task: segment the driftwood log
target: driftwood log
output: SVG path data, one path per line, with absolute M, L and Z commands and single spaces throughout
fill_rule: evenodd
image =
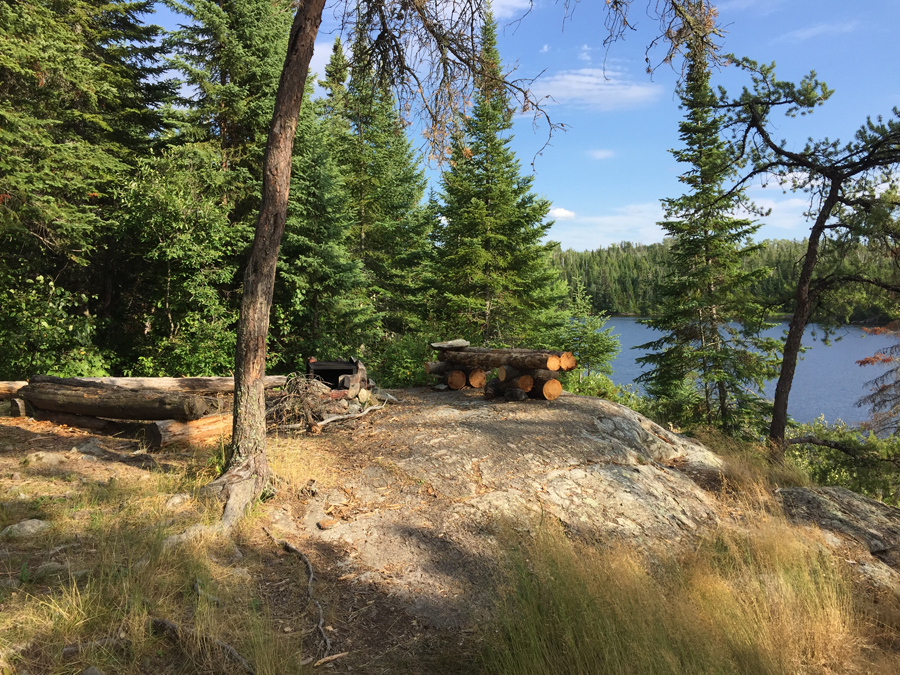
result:
M 179 443 L 184 444 L 202 445 L 217 441 L 221 438 L 230 435 L 232 431 L 233 421 L 232 413 L 206 416 L 195 420 L 184 422 L 173 420 L 158 421 L 147 426 L 145 439 L 150 447 L 156 449 Z
M 527 394 L 532 398 L 534 398 L 552 401 L 559 397 L 563 391 L 561 383 L 558 379 L 547 379 L 535 378 L 533 381 L 533 387 Z
M 234 393 L 234 377 L 191 377 L 183 378 L 161 377 L 137 378 L 117 377 L 77 378 L 61 378 L 40 375 L 32 378 L 29 383 L 55 383 L 76 386 L 97 387 L 106 385 L 134 391 L 158 390 L 181 393 L 203 394 Z M 266 376 L 264 380 L 264 388 L 269 389 L 285 386 L 286 376 Z M 4 385 L 19 384 L 23 386 L 28 383 L 2 382 L 0 386 L 0 397 L 3 397 Z
M 51 411 L 116 419 L 139 420 L 160 420 L 175 419 L 181 421 L 198 419 L 218 408 L 218 401 L 190 395 L 157 391 L 135 391 L 104 384 L 99 387 L 83 386 L 71 386 L 49 382 L 34 382 L 19 390 L 19 395 L 36 408 Z

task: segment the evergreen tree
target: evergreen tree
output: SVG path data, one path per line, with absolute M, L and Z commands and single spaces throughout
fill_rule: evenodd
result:
M 484 344 L 527 342 L 560 320 L 557 309 L 565 295 L 565 288 L 550 263 L 550 252 L 556 248 L 556 243 L 541 244 L 541 240 L 553 224 L 544 220 L 550 208 L 550 203 L 531 192 L 533 177 L 520 175 L 520 165 L 509 145 L 513 111 L 503 86 L 496 40 L 496 24 L 489 14 L 482 28 L 481 39 L 485 68 L 480 76 L 472 114 L 461 121 L 461 131 L 452 151 L 449 170 L 442 177 L 442 223 L 435 235 L 438 277 L 442 292 L 441 303 L 447 324 Z
M 114 281 L 104 272 L 100 253 L 116 233 L 114 189 L 126 178 L 137 155 L 146 151 L 163 125 L 158 106 L 172 91 L 172 83 L 163 78 L 156 42 L 159 28 L 142 24 L 140 16 L 150 10 L 150 2 L 63 0 L 53 3 L 0 3 L 0 181 L 0 286 L 9 289 L 4 302 L 19 308 L 15 324 L 0 325 L 0 342 L 17 339 L 25 349 L 34 344 L 34 358 L 26 357 L 17 378 L 43 371 L 93 373 L 103 367 L 93 345 L 94 317 L 98 310 L 90 295 Z
M 328 103 L 319 101 L 317 106 L 307 104 L 312 92 L 311 80 L 307 80 L 306 100 L 301 107 L 295 141 L 288 220 L 283 238 L 275 290 L 270 336 L 271 345 L 269 362 L 286 372 L 302 370 L 304 357 L 325 354 L 356 354 L 373 327 L 373 314 L 361 263 L 350 256 L 347 246 L 352 217 L 349 195 L 331 151 L 335 146 L 332 126 L 321 108 Z
M 428 236 L 431 223 L 420 207 L 426 183 L 420 161 L 409 139 L 395 99 L 386 83 L 375 76 L 371 56 L 371 39 L 366 25 L 362 24 L 356 28 L 350 69 L 350 78 L 345 88 L 348 67 L 340 41 L 336 40 L 323 84 L 326 88 L 325 114 L 333 121 L 334 149 L 342 168 L 353 207 L 349 246 L 366 271 L 369 287 L 383 329 L 389 333 L 404 333 L 420 329 L 424 315 L 425 272 L 430 250 Z
M 751 221 L 731 216 L 744 197 L 739 192 L 728 194 L 724 183 L 734 171 L 732 158 L 720 136 L 721 120 L 714 108 L 716 100 L 709 83 L 710 73 L 703 42 L 695 37 L 689 44 L 687 76 L 681 99 L 686 118 L 680 123 L 680 137 L 685 147 L 671 152 L 678 161 L 692 166 L 680 179 L 690 191 L 679 198 L 662 200 L 668 220 L 660 223 L 672 239 L 671 268 L 659 291 L 664 300 L 661 315 L 645 323 L 665 333 L 661 338 L 638 348 L 655 352 L 637 360 L 652 367 L 639 378 L 650 394 L 676 403 L 676 415 L 684 421 L 706 421 L 734 431 L 740 424 L 736 414 L 757 400 L 747 386 L 761 392 L 764 380 L 774 375 L 776 344 L 758 335 L 765 326 L 763 309 L 750 293 L 751 286 L 769 271 L 763 268 L 747 271 L 741 264 L 759 247 L 745 244 L 758 227 Z

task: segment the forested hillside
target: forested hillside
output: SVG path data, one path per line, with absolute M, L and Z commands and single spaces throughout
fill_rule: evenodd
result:
M 575 279 L 582 279 L 594 310 L 612 315 L 629 315 L 648 316 L 658 313 L 663 301 L 658 284 L 671 268 L 671 240 L 667 239 L 662 243 L 645 245 L 625 242 L 590 251 L 558 250 L 553 253 L 553 260 L 571 287 Z M 794 310 L 794 294 L 800 269 L 806 249 L 806 241 L 764 240 L 757 251 L 752 252 L 743 263 L 746 270 L 765 268 L 766 274 L 752 286 L 754 296 L 764 303 L 773 315 L 788 314 Z M 876 293 L 858 291 L 840 294 L 824 311 L 821 318 L 844 322 L 867 322 L 899 317 L 900 311 L 895 302 Z M 865 243 L 855 242 L 835 251 L 835 255 L 847 256 L 859 261 L 871 276 L 887 278 L 893 273 L 891 260 L 870 250 Z

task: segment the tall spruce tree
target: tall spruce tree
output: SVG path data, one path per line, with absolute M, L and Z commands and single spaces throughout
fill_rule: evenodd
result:
M 637 360 L 652 367 L 637 379 L 647 385 L 648 393 L 675 403 L 674 414 L 686 423 L 702 421 L 735 431 L 740 424 L 739 415 L 760 401 L 752 390 L 761 391 L 764 380 L 775 375 L 777 342 L 759 337 L 766 325 L 764 310 L 751 293 L 751 286 L 769 272 L 766 268 L 746 269 L 743 264 L 760 246 L 748 244 L 749 238 L 759 227 L 750 220 L 732 217 L 744 198 L 740 191 L 728 192 L 726 182 L 734 173 L 733 159 L 720 135 L 722 122 L 714 107 L 717 102 L 709 83 L 710 72 L 703 40 L 696 36 L 689 43 L 687 75 L 680 99 L 686 116 L 679 126 L 684 148 L 671 151 L 675 159 L 692 167 L 679 178 L 689 189 L 682 197 L 662 200 L 667 219 L 660 224 L 672 238 L 670 269 L 657 294 L 664 298 L 661 315 L 645 323 L 665 334 L 659 339 L 637 348 L 654 352 Z
M 450 156 L 450 169 L 442 176 L 442 221 L 436 232 L 436 266 L 444 320 L 448 326 L 482 343 L 525 343 L 561 319 L 556 310 L 565 298 L 565 287 L 549 259 L 557 244 L 540 242 L 553 224 L 544 220 L 550 210 L 550 202 L 532 193 L 533 176 L 521 176 L 521 166 L 510 146 L 513 109 L 503 86 L 500 59 L 496 43 L 496 22 L 488 13 L 481 31 L 484 70 L 479 76 L 473 112 L 461 120 L 461 129 Z
M 326 110 L 334 117 L 342 117 L 347 126 L 334 129 L 336 140 L 335 145 L 353 208 L 349 248 L 363 264 L 381 327 L 388 333 L 406 333 L 420 328 L 423 316 L 425 288 L 422 283 L 430 246 L 428 238 L 430 224 L 420 207 L 426 183 L 419 156 L 413 148 L 395 98 L 385 80 L 375 75 L 372 54 L 372 38 L 367 25 L 360 22 L 355 31 L 350 64 L 346 62 L 340 42 L 336 41 L 324 84 L 327 88 Z M 350 77 L 345 88 L 344 83 L 348 64 Z
M 324 111 L 329 102 L 321 100 L 310 103 L 312 81 L 307 79 L 306 100 L 301 108 L 295 141 L 288 217 L 281 249 L 270 330 L 270 362 L 284 372 L 301 370 L 304 357 L 326 354 L 356 354 L 373 328 L 373 312 L 362 264 L 351 256 L 348 247 L 352 216 L 349 194 L 332 152 L 341 146 L 335 142 L 333 122 Z

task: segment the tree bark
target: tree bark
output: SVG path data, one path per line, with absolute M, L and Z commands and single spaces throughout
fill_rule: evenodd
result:
M 228 435 L 232 431 L 233 422 L 232 413 L 207 416 L 190 422 L 180 422 L 173 420 L 164 420 L 148 425 L 146 432 L 146 439 L 150 448 L 160 448 L 179 443 L 197 445 L 208 444 Z
M 484 398 L 487 400 L 491 400 L 495 399 L 498 393 L 500 388 L 501 382 L 498 378 L 493 378 L 487 382 L 484 389 Z
M 233 377 L 190 377 L 186 378 L 160 377 L 138 378 L 116 377 L 61 378 L 39 375 L 31 378 L 30 383 L 45 382 L 77 386 L 97 387 L 101 385 L 108 385 L 134 391 L 157 390 L 183 393 L 204 394 L 233 393 L 235 381 Z M 284 386 L 287 380 L 286 376 L 266 376 L 264 380 L 264 389 L 270 389 Z M 4 383 L 0 383 L 0 396 L 2 396 L 2 387 Z
M 80 386 L 74 387 L 46 382 L 38 382 L 22 388 L 19 395 L 36 408 L 51 411 L 116 419 L 137 420 L 153 420 L 172 419 L 187 420 L 198 419 L 215 409 L 215 402 L 200 397 L 166 392 L 138 392 L 107 386 L 101 388 Z
M 505 398 L 510 401 L 520 401 L 524 400 L 528 398 L 528 394 L 522 390 L 518 388 L 513 387 L 505 390 L 504 395 Z
M 263 164 L 262 198 L 254 239 L 245 271 L 235 359 L 234 418 L 232 440 L 227 453 L 225 473 L 208 486 L 210 492 L 215 493 L 225 502 L 223 525 L 228 528 L 240 519 L 248 505 L 267 488 L 269 473 L 266 458 L 266 423 L 264 386 L 266 344 L 278 255 L 286 221 L 290 183 L 291 163 L 295 133 L 307 76 L 325 0 L 298 0 L 289 38 L 287 53 L 278 88 Z
M 438 361 L 436 362 L 426 362 L 424 365 L 424 369 L 426 374 L 436 375 L 443 374 L 456 368 L 455 366 L 445 361 Z
M 444 353 L 444 360 L 456 364 L 477 367 L 488 370 L 505 365 L 509 365 L 517 369 L 536 369 L 559 370 L 559 357 L 544 353 L 533 352 L 511 353 L 500 352 L 480 353 L 471 353 L 467 351 L 449 351 Z
M 782 365 L 775 391 L 773 415 L 769 433 L 770 446 L 773 460 L 780 463 L 784 458 L 784 440 L 788 414 L 788 400 L 802 343 L 802 338 L 811 314 L 813 297 L 810 292 L 810 288 L 819 253 L 819 243 L 827 222 L 838 199 L 841 183 L 840 179 L 833 179 L 828 195 L 823 203 L 809 237 L 807 251 L 798 281 L 795 299 L 795 309 L 789 325 L 788 334 L 784 345 Z

